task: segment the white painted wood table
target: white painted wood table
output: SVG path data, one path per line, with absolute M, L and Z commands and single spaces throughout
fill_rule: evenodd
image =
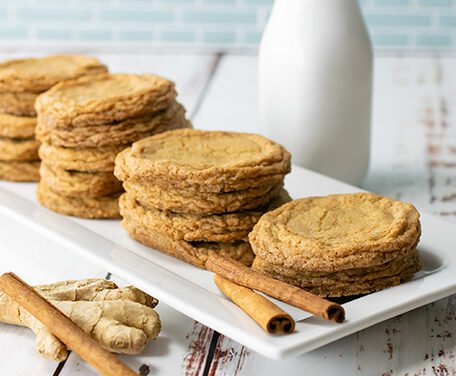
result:
M 122 356 L 124 360 L 144 374 L 163 375 L 301 375 L 456 375 L 456 296 L 452 296 L 382 323 L 297 358 L 284 361 L 272 361 L 218 334 L 163 304 L 158 307 L 164 326 L 159 339 L 149 345 L 141 356 Z M 453 222 L 456 218 L 456 59 L 451 57 L 384 57 L 376 57 L 371 169 L 363 187 L 373 191 L 413 202 L 421 209 L 444 216 Z M 154 72 L 176 80 L 180 98 L 197 128 L 259 132 L 256 105 L 256 56 L 210 55 L 145 55 L 99 55 L 114 71 Z M 0 324 L 0 375 L 94 375 L 94 371 L 75 354 L 71 354 L 65 363 L 59 364 L 40 358 L 34 351 L 34 336 L 29 330 Z M 64 254 L 58 249 L 49 249 L 44 256 L 18 242 L 15 252 L 1 255 L 0 272 L 12 270 L 31 283 L 42 283 L 71 278 L 104 277 L 109 273 L 73 255 Z M 18 55 L 0 54 L 1 59 Z

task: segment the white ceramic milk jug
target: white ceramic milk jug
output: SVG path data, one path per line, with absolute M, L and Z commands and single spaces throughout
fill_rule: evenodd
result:
M 356 185 L 360 184 L 367 170 L 369 161 L 372 82 L 372 50 L 369 37 L 356 0 L 276 0 L 261 42 L 259 56 L 259 108 L 262 131 L 265 135 L 282 144 L 292 153 L 294 163 Z

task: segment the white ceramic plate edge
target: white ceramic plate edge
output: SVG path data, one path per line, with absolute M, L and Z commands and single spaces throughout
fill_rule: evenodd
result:
M 123 247 L 117 245 L 109 240 L 66 218 L 53 213 L 33 202 L 4 189 L 0 189 L 0 212 L 20 223 L 58 242 L 67 248 L 118 275 L 124 279 L 155 296 L 172 307 L 248 347 L 271 358 L 278 359 L 306 352 L 382 321 L 456 292 L 455 269 L 456 262 L 453 257 L 441 271 L 412 282 L 376 293 L 368 296 L 368 308 L 362 298 L 345 304 L 348 320 L 343 324 L 328 323 L 313 317 L 298 324 L 299 332 L 290 336 L 268 336 L 258 328 L 249 326 L 250 331 L 246 335 L 246 329 L 236 320 L 236 316 L 246 316 L 236 306 L 224 299 L 146 259 Z M 455 233 L 454 226 L 436 217 L 424 215 L 423 222 L 444 233 Z M 402 299 L 400 303 L 393 306 L 382 306 L 382 299 L 390 300 L 392 295 Z M 421 288 L 419 297 L 416 293 L 409 294 L 407 290 L 412 290 L 417 286 Z M 426 281 L 426 285 L 420 287 Z

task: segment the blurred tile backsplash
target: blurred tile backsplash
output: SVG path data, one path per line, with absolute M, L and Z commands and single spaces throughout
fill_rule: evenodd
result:
M 0 47 L 15 50 L 45 46 L 92 46 L 103 49 L 114 49 L 126 46 L 140 48 L 169 47 L 182 47 L 200 49 L 256 49 L 268 17 L 273 0 L 48 0 L 1 0 L 0 5 Z M 456 49 L 456 0 L 360 0 L 362 8 L 376 50 L 403 50 Z

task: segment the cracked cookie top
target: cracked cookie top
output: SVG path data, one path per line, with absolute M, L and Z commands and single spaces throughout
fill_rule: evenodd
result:
M 38 123 L 43 122 L 48 127 L 63 127 L 67 126 L 80 127 L 112 123 L 166 109 L 174 101 L 176 94 L 173 82 L 159 76 L 146 74 L 142 75 L 132 74 L 111 74 L 106 73 L 92 76 L 86 76 L 62 82 L 56 85 L 51 89 L 37 98 L 35 106 L 38 116 Z
M 187 187 L 198 186 L 201 191 L 231 191 L 259 186 L 281 181 L 283 175 L 290 171 L 290 155 L 287 150 L 280 145 L 259 135 L 243 133 L 184 129 L 167 132 L 138 141 L 117 156 L 115 174 L 120 180 L 142 181 L 153 180 L 155 184 L 169 185 L 177 187 Z
M 384 264 L 401 252 L 416 247 L 421 233 L 418 212 L 413 205 L 370 193 L 356 193 L 298 199 L 264 215 L 255 226 L 249 237 L 255 254 L 271 263 L 287 267 L 294 270 L 310 270 L 333 271 Z
M 69 55 L 55 55 L 39 58 L 32 58 L 12 60 L 5 61 L 0 63 L 0 92 L 24 92 L 39 93 L 47 90 L 59 82 L 65 80 L 75 78 L 89 74 L 101 73 L 107 71 L 106 66 L 100 63 L 98 59 L 89 56 Z

